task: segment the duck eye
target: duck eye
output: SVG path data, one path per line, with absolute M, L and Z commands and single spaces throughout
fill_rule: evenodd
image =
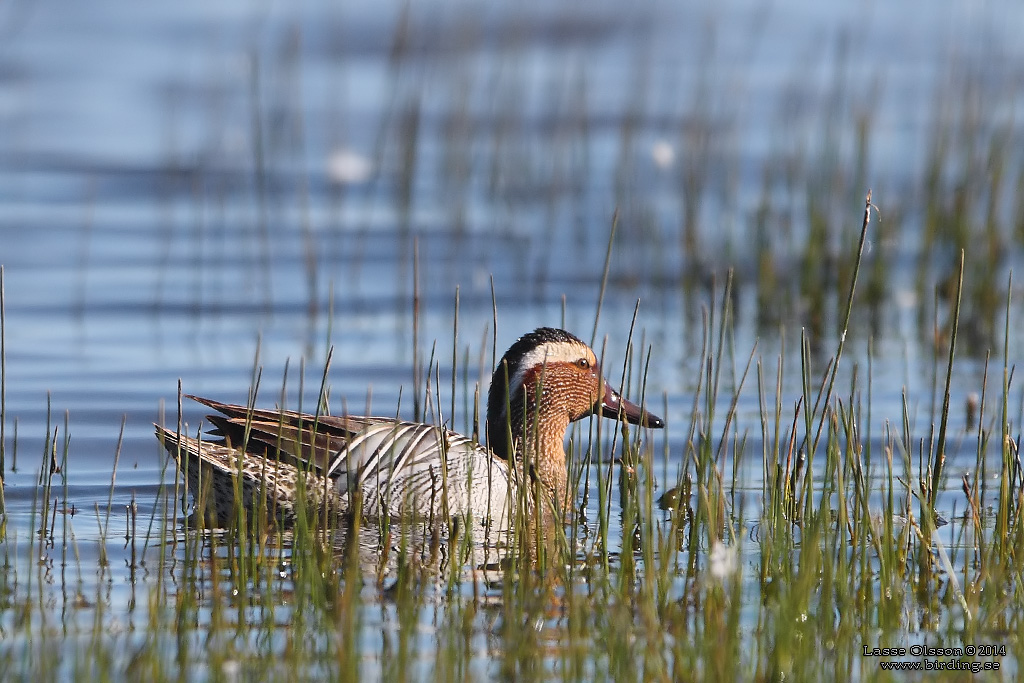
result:
M 580 368 L 585 370 L 590 368 L 590 362 L 585 358 L 581 358 L 576 361 L 576 365 Z

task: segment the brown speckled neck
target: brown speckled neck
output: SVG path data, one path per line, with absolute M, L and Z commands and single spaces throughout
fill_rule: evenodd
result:
M 497 414 L 488 414 L 488 432 L 492 451 L 518 469 L 520 473 L 526 468 L 527 478 L 520 477 L 521 481 L 530 481 L 530 475 L 536 476 L 543 490 L 547 492 L 555 503 L 558 510 L 564 510 L 569 503 L 567 487 L 567 461 L 564 446 L 564 438 L 570 422 L 576 417 L 566 406 L 566 399 L 579 400 L 574 394 L 568 378 L 563 376 L 557 365 L 549 365 L 529 372 L 520 392 L 515 396 L 509 397 L 509 418 L 503 409 Z

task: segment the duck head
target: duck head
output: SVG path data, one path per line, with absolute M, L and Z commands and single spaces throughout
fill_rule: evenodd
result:
M 508 349 L 495 369 L 489 390 L 487 416 L 489 445 L 496 455 L 509 461 L 517 449 L 514 444 L 521 440 L 525 420 L 536 419 L 543 451 L 558 449 L 564 462 L 563 438 L 569 423 L 594 414 L 598 414 L 653 428 L 664 427 L 664 420 L 622 397 L 603 378 L 598 360 L 590 347 L 572 334 L 557 328 L 540 328 L 520 338 Z

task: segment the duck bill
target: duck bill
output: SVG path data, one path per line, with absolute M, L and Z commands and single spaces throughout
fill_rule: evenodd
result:
M 624 398 L 617 392 L 612 389 L 609 385 L 605 384 L 604 395 L 600 405 L 601 415 L 618 420 L 620 415 L 628 422 L 650 428 L 662 428 L 665 424 L 663 419 L 643 409 L 636 404 Z

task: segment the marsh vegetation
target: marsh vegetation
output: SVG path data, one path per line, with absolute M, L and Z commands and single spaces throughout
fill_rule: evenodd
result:
M 983 10 L 946 25 L 933 8 L 911 7 L 921 34 L 902 34 L 897 9 L 803 25 L 782 9 L 724 6 L 713 15 L 665 3 L 622 15 L 617 5 L 441 7 L 430 4 L 371 10 L 312 8 L 277 13 L 229 4 L 226 23 L 187 3 L 173 21 L 122 12 L 90 33 L 41 9 L 28 24 L 13 21 L 0 62 L 0 127 L 18 133 L 0 138 L 0 493 L 0 668 L 5 679 L 505 679 L 618 680 L 893 678 L 882 661 L 1000 664 L 980 677 L 1011 681 L 1019 675 L 1024 482 L 1018 449 L 1024 397 L 1014 366 L 1021 357 L 1019 268 L 1024 226 L 1019 41 Z M 498 552 L 465 535 L 397 520 L 385 525 L 301 515 L 287 526 L 239 509 L 236 522 L 216 529 L 191 512 L 175 467 L 152 436 L 152 423 L 176 425 L 178 389 L 241 403 L 420 418 L 473 434 L 497 349 L 540 324 L 567 328 L 593 344 L 613 383 L 667 419 L 663 433 L 582 421 L 566 441 L 578 510 L 555 544 L 538 554 Z M 865 656 L 874 648 L 965 648 L 960 655 Z M 65 42 L 80 59 L 57 49 L 40 65 L 38 48 Z M 202 411 L 185 406 L 181 418 L 194 433 Z M 112 61 L 103 41 L 136 58 Z

